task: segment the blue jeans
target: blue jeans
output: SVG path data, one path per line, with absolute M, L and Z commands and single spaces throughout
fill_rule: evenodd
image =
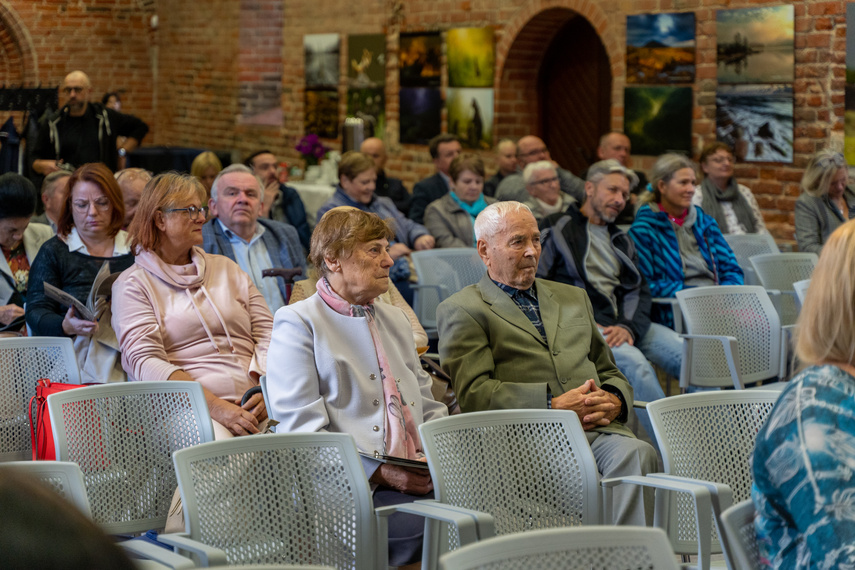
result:
M 611 349 L 618 369 L 624 374 L 633 388 L 635 400 L 648 402 L 660 399 L 665 397 L 657 376 L 644 353 L 636 346 L 625 343 Z M 635 409 L 639 422 L 647 432 L 650 438 L 655 441 L 655 435 L 647 411 L 643 409 Z M 647 334 L 642 340 L 651 335 Z
M 649 330 L 636 344 L 637 348 L 641 351 L 648 360 L 664 370 L 669 375 L 679 380 L 682 357 L 683 340 L 672 329 L 656 323 L 651 323 Z

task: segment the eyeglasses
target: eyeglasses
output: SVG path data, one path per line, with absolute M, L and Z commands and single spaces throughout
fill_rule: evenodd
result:
M 538 155 L 544 155 L 548 153 L 548 149 L 545 147 L 541 147 L 536 149 L 531 150 L 525 153 L 519 153 L 518 157 L 526 158 Z
M 556 177 L 552 177 L 545 179 L 537 181 L 532 181 L 528 183 L 531 185 L 540 185 L 553 183 L 559 181 L 559 177 L 555 176 Z
M 722 164 L 726 162 L 730 163 L 734 163 L 734 157 L 728 154 L 729 155 L 715 155 L 709 158 L 710 161 L 716 164 Z
M 832 164 L 839 167 L 842 167 L 846 164 L 844 156 L 842 153 L 835 153 L 828 156 L 822 158 L 817 161 L 817 164 L 822 167 L 826 167 Z
M 72 207 L 76 212 L 84 214 L 90 210 L 91 204 L 94 204 L 97 210 L 104 211 L 111 209 L 111 203 L 106 197 L 104 198 L 100 198 L 94 201 L 87 201 L 77 200 L 72 202 Z
M 85 87 L 67 86 L 62 89 L 63 93 L 67 95 L 73 92 L 77 93 L 81 93 L 87 88 Z
M 198 207 L 194 206 L 189 207 L 181 208 L 174 208 L 164 209 L 163 212 L 165 213 L 182 212 L 186 212 L 192 221 L 198 220 L 200 215 L 206 220 L 209 208 L 205 206 Z

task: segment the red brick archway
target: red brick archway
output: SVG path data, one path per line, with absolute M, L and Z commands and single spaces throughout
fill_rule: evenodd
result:
M 10 86 L 34 86 L 38 81 L 38 66 L 33 42 L 19 15 L 6 0 L 0 0 L 0 77 L 4 77 L 3 84 Z
M 508 22 L 497 45 L 496 112 L 497 138 L 508 137 L 515 138 L 538 131 L 542 121 L 539 108 L 538 79 L 541 65 L 552 40 L 561 29 L 575 18 L 584 18 L 598 34 L 606 51 L 613 78 L 620 77 L 624 70 L 623 52 L 621 48 L 622 34 L 619 38 L 616 30 L 610 29 L 606 17 L 594 1 L 587 0 L 542 0 L 526 3 Z

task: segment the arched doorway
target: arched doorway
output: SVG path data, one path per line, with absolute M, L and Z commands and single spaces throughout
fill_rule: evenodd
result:
M 552 158 L 565 168 L 577 174 L 582 173 L 595 158 L 599 137 L 610 129 L 611 101 L 611 72 L 607 54 L 595 30 L 584 18 L 577 16 L 568 21 L 558 32 L 552 41 L 544 57 L 539 79 L 539 90 L 542 109 L 542 137 L 550 148 Z
M 582 13 L 564 7 L 552 7 L 529 17 L 511 41 L 501 69 L 496 110 L 496 137 L 518 138 L 531 133 L 542 137 L 549 147 L 553 158 L 562 166 L 576 173 L 583 172 L 594 157 L 599 136 L 611 129 L 612 84 L 610 59 L 598 33 Z

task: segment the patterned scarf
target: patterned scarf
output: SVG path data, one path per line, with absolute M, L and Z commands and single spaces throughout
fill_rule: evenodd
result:
M 715 219 L 724 235 L 729 233 L 726 217 L 721 207 L 721 202 L 731 202 L 733 210 L 739 223 L 744 227 L 747 233 L 757 233 L 754 215 L 748 202 L 739 190 L 735 178 L 731 177 L 725 190 L 720 190 L 709 177 L 705 177 L 701 184 L 701 191 L 703 195 L 703 211 Z
M 321 298 L 331 309 L 344 316 L 365 318 L 369 328 L 378 361 L 386 408 L 385 421 L 384 454 L 409 459 L 417 459 L 423 456 L 422 445 L 409 408 L 406 404 L 390 368 L 375 320 L 375 308 L 372 301 L 365 305 L 352 305 L 332 290 L 326 278 L 322 278 L 317 281 L 316 288 Z

